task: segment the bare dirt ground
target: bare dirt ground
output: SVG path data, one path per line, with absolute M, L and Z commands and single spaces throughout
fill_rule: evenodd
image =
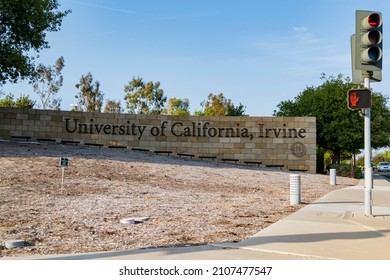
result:
M 289 205 L 289 172 L 262 168 L 184 159 L 171 156 L 161 156 L 150 153 L 52 144 L 0 141 L 0 258 L 6 256 L 22 256 L 38 254 L 62 254 L 201 244 L 221 242 L 231 242 L 243 240 L 298 209 Z M 302 173 L 302 204 L 311 202 L 332 190 L 357 184 L 357 180 L 339 177 L 337 187 L 329 187 L 329 176 Z M 8 250 L 2 245 L 4 240 L 24 239 L 31 246 Z M 120 219 L 131 217 L 151 217 L 147 222 L 135 224 L 121 224 Z M 69 166 L 65 169 L 65 184 L 61 187 L 62 170 L 59 166 L 59 159 L 64 156 L 69 158 Z

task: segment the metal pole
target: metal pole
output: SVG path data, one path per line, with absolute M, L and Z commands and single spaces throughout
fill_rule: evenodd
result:
M 61 195 L 63 192 L 64 178 L 65 169 L 66 168 L 62 167 L 62 175 L 61 190 Z
M 364 147 L 365 155 L 364 153 L 365 160 L 364 164 L 365 168 L 364 178 L 365 186 L 365 198 L 364 196 L 365 214 L 367 216 L 372 216 L 372 194 L 373 182 L 372 178 L 373 178 L 371 162 L 371 115 L 370 108 L 365 109 L 364 121 Z M 364 79 L 364 87 L 370 89 L 370 78 L 366 77 Z

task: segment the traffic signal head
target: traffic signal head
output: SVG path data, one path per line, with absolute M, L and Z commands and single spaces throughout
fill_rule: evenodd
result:
M 377 71 L 382 69 L 383 52 L 382 47 L 383 43 L 383 27 L 382 14 L 379 12 L 364 11 L 358 10 L 356 13 L 356 22 L 355 55 L 355 68 L 358 70 Z
M 366 109 L 371 108 L 371 92 L 369 89 L 365 88 L 363 89 L 353 89 L 349 90 L 347 95 L 348 107 L 352 110 Z
M 364 79 L 365 77 L 369 77 L 372 83 L 373 82 L 380 82 L 382 79 L 382 71 L 380 70 L 367 71 L 365 70 L 358 70 L 356 67 L 356 38 L 356 34 L 351 35 L 351 54 L 352 60 L 351 58 L 352 64 L 352 82 L 356 84 L 360 84 L 364 83 Z

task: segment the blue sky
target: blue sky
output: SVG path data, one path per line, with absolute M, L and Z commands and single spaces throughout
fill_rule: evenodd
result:
M 240 102 L 246 106 L 246 113 L 252 116 L 271 116 L 280 101 L 294 98 L 308 86 L 321 85 L 320 74 L 339 75 L 351 76 L 350 37 L 355 31 L 355 10 L 369 10 L 383 12 L 385 35 L 387 12 L 390 8 L 390 2 L 382 0 L 280 0 L 276 1 L 250 0 L 137 0 L 59 0 L 62 10 L 71 9 L 72 13 L 64 19 L 61 31 L 47 34 L 51 48 L 41 51 L 37 62 L 52 66 L 58 57 L 65 56 L 64 84 L 59 93 L 62 98 L 62 109 L 69 111 L 77 93 L 75 86 L 81 76 L 91 72 L 95 80 L 99 81 L 105 98 L 120 100 L 125 108 L 123 87 L 134 77 L 141 77 L 145 81 L 160 82 L 166 97 L 189 98 L 191 113 L 201 108 L 200 104 L 211 93 L 217 94 L 221 92 L 237 106 Z M 371 84 L 373 90 L 388 95 L 390 87 L 389 52 L 384 36 L 383 82 Z M 8 83 L 1 89 L 6 93 L 12 92 L 17 98 L 22 93 L 38 99 L 31 86 L 25 83 L 12 84 Z

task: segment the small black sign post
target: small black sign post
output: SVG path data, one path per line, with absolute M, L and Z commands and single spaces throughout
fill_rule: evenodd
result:
M 62 174 L 61 189 L 61 193 L 63 192 L 64 178 L 65 168 L 68 167 L 69 162 L 68 158 L 64 157 L 61 157 L 60 160 L 60 164 L 59 164 L 62 170 Z

